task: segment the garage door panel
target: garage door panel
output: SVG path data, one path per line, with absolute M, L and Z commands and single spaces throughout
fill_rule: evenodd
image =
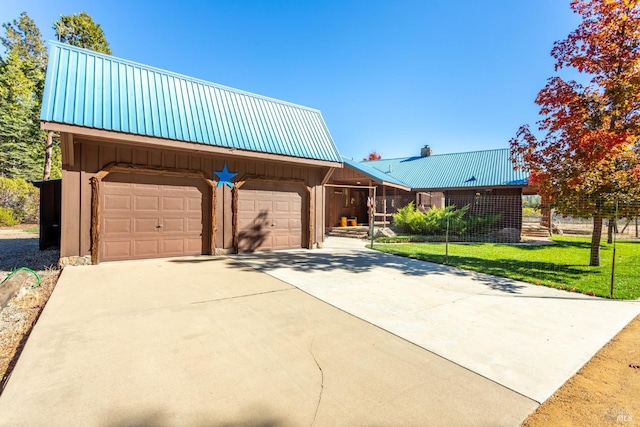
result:
M 128 182 L 110 182 L 110 186 L 113 191 L 116 192 L 119 190 L 123 190 L 127 192 L 129 191 L 129 190 L 132 186 L 132 184 Z
M 273 238 L 274 240 L 273 245 L 276 247 L 289 247 L 290 243 L 290 240 L 288 235 L 274 235 Z
M 201 233 L 202 229 L 202 224 L 200 219 L 194 218 L 187 218 L 186 221 L 186 232 L 190 234 L 197 233 Z
M 289 214 L 292 210 L 292 205 L 293 204 L 288 201 L 283 201 L 275 200 L 274 203 L 274 211 L 276 214 L 279 213 Z
M 180 196 L 164 196 L 162 200 L 163 202 L 163 211 L 179 211 L 181 212 L 185 210 L 185 202 L 184 197 Z
M 133 229 L 133 233 L 157 233 L 158 218 L 134 218 L 133 221 L 134 226 Z
M 294 229 L 302 229 L 302 223 L 301 219 L 295 219 L 291 218 L 288 220 L 289 224 L 289 228 Z
M 117 242 L 106 242 L 103 246 L 103 257 L 110 259 L 127 259 L 132 257 L 131 242 L 127 241 L 119 241 Z
M 160 255 L 160 243 L 158 239 L 151 240 L 137 240 L 133 242 L 134 246 L 134 258 L 143 258 L 156 257 Z
M 189 197 L 187 200 L 187 210 L 190 212 L 201 212 L 202 208 L 202 198 L 200 197 Z
M 191 238 L 189 239 L 185 239 L 185 243 L 186 247 L 185 250 L 190 253 L 196 253 L 201 250 L 202 246 L 202 242 L 201 238 Z
M 162 222 L 163 230 L 161 230 L 165 233 L 183 233 L 185 230 L 184 223 L 185 225 L 185 220 L 182 218 L 164 218 Z
M 252 216 L 246 213 L 250 212 L 252 213 L 257 210 L 256 209 L 254 200 L 247 200 L 240 198 L 238 202 L 238 210 L 240 214 L 245 214 L 245 216 Z
M 203 228 L 206 223 L 203 219 L 207 213 L 203 208 L 203 199 L 208 193 L 206 184 L 199 179 L 170 176 L 116 172 L 111 174 L 103 181 L 101 197 L 102 201 L 101 218 L 100 257 L 102 261 L 138 258 L 149 258 L 167 256 L 195 255 L 203 252 Z
M 127 194 L 128 195 L 109 194 L 104 200 L 104 209 L 115 210 L 124 210 L 129 211 L 131 208 L 131 196 Z
M 109 218 L 104 221 L 104 225 L 102 229 L 103 234 L 107 235 L 116 234 L 128 234 L 132 232 L 131 222 L 131 218 Z
M 273 201 L 271 200 L 258 200 L 256 204 L 258 212 L 272 212 L 273 210 Z M 269 196 L 264 196 L 267 197 Z
M 137 211 L 157 211 L 159 208 L 159 197 L 155 196 L 150 196 L 134 195 L 134 209 Z
M 286 235 L 288 236 L 288 232 L 291 228 L 289 225 L 289 221 L 287 219 L 283 219 L 281 220 L 274 220 L 270 225 L 270 229 L 275 232 L 282 232 Z
M 163 253 L 166 255 L 177 255 L 181 254 L 185 252 L 184 239 L 180 238 L 174 239 L 163 239 L 162 243 L 163 245 Z

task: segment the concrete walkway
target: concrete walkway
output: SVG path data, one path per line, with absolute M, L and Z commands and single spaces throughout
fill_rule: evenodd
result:
M 605 344 L 640 312 L 640 301 L 614 301 L 602 299 L 390 255 L 366 249 L 363 240 L 330 237 L 322 249 L 239 255 L 237 259 L 286 282 L 322 300 L 538 402 L 546 400 Z
M 190 258 L 111 263 L 65 269 L 51 298 L 34 329 L 0 399 L 0 425 L 15 426 L 229 426 L 260 425 L 264 426 L 345 425 L 516 426 L 537 406 L 534 401 L 331 306 L 279 280 L 227 258 L 194 257 Z M 370 293 L 357 284 L 361 271 L 366 279 L 374 273 L 365 257 L 376 255 L 360 251 L 348 260 L 326 251 L 295 254 L 262 254 L 281 267 L 277 270 L 299 274 L 301 280 L 319 288 L 339 286 L 327 294 L 346 292 L 342 302 L 354 297 L 353 307 L 370 307 L 371 312 L 383 312 L 398 320 L 402 310 L 422 305 L 415 299 L 421 292 L 390 294 L 374 283 Z M 416 270 L 406 275 L 394 269 L 397 290 L 406 289 L 404 279 L 426 278 Z M 391 303 L 384 304 L 367 299 L 376 293 Z M 450 328 L 456 313 L 452 311 L 442 326 Z M 466 343 L 465 350 L 472 352 L 478 343 Z M 321 266 L 310 265 L 315 258 Z

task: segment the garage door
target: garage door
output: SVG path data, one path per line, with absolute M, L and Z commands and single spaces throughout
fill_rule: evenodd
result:
M 267 250 L 299 248 L 304 244 L 305 240 L 303 231 L 306 227 L 305 215 L 303 213 L 304 190 L 300 185 L 283 183 L 248 182 L 240 188 L 238 199 L 238 222 L 239 234 L 238 245 L 240 251 L 247 252 L 258 250 Z
M 104 261 L 194 255 L 203 254 L 203 195 L 207 194 L 205 183 L 199 179 L 160 175 L 129 173 L 112 173 L 103 180 L 101 195 L 101 220 L 99 247 L 100 259 Z

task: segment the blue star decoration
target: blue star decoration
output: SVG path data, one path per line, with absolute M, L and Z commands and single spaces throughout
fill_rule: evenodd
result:
M 214 171 L 214 174 L 218 176 L 219 180 L 218 181 L 217 186 L 227 185 L 231 188 L 233 188 L 233 184 L 231 181 L 233 177 L 237 175 L 237 173 L 233 173 L 228 171 L 226 163 L 225 163 L 222 170 L 218 172 L 219 171 Z

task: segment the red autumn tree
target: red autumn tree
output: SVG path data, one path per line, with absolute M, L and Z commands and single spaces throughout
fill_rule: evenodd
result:
M 552 205 L 560 214 L 593 218 L 590 266 L 600 266 L 600 246 L 603 218 L 612 218 L 619 206 L 627 212 L 617 212 L 623 215 L 636 215 L 640 192 L 640 0 L 572 0 L 571 9 L 582 17 L 582 23 L 564 40 L 555 42 L 551 54 L 556 61 L 555 70 L 571 66 L 591 79 L 587 85 L 552 76 L 536 98 L 542 118 L 538 123 L 538 129 L 544 136 L 539 140 L 526 125 L 521 127 L 511 143 L 514 164 L 529 171 L 531 184 L 538 186 L 541 195 L 548 197 Z
M 378 152 L 374 150 L 369 153 L 368 157 L 363 158 L 363 161 L 368 161 L 381 160 L 382 158 L 382 156 L 381 155 L 377 153 Z

